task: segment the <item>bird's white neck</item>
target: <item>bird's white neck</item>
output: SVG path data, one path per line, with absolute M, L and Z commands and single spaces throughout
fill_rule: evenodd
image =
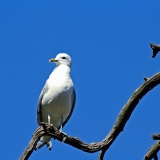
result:
M 60 64 L 62 65 L 57 66 L 50 75 L 48 80 L 47 80 L 49 85 L 55 88 L 55 86 L 61 86 L 65 87 L 63 85 L 67 83 L 68 84 L 69 82 L 72 86 L 72 81 L 70 77 L 70 67 L 66 66 L 68 65 Z M 62 88 L 60 87 L 59 87 L 60 89 Z
M 51 78 L 54 74 L 54 77 L 56 75 L 57 76 L 68 75 L 69 77 L 70 73 L 70 67 L 66 65 L 62 64 L 58 66 L 57 66 L 50 75 Z

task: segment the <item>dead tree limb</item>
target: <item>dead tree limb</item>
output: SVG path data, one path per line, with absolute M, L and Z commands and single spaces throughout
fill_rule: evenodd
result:
M 85 143 L 77 138 L 71 137 L 66 135 L 62 133 L 54 127 L 47 124 L 43 124 L 42 126 L 37 129 L 33 136 L 31 141 L 30 141 L 28 146 L 25 150 L 20 158 L 20 160 L 27 160 L 30 156 L 34 150 L 37 142 L 40 138 L 41 136 L 45 135 L 49 135 L 53 137 L 53 138 L 70 145 L 78 149 L 91 153 L 96 152 L 101 150 L 100 154 L 98 158 L 99 160 L 103 160 L 104 155 L 106 151 L 111 145 L 119 134 L 123 129 L 126 123 L 130 117 L 134 109 L 144 95 L 160 83 L 160 73 L 158 73 L 149 78 L 147 78 L 143 84 L 137 89 L 135 91 L 126 104 L 125 104 L 120 112 L 118 117 L 113 127 L 107 136 L 101 142 L 91 143 L 89 144 Z
M 144 158 L 144 160 L 152 160 L 150 159 L 158 160 L 158 158 L 157 154 L 160 149 L 160 141 L 158 141 L 149 149 Z
M 153 53 L 152 54 L 152 58 L 155 58 L 157 54 L 160 50 L 160 45 L 158 45 L 150 43 L 150 47 L 152 48 Z
M 150 159 L 158 160 L 158 158 L 157 154 L 160 149 L 160 141 L 157 141 L 148 151 L 144 157 L 144 160 L 152 160 Z M 153 136 L 152 134 L 152 139 L 155 140 L 160 140 L 160 134 L 154 134 Z
M 110 146 L 119 134 L 123 129 L 125 125 L 133 111 L 136 106 L 146 93 L 152 89 L 160 83 L 160 73 L 158 73 L 156 74 L 150 78 L 145 78 L 145 83 L 143 84 L 136 90 L 135 91 L 128 101 L 124 106 L 120 112 L 120 113 L 113 127 L 110 132 L 104 140 L 106 144 L 100 154 L 101 159 L 99 160 L 103 160 L 103 157 L 104 153 Z M 110 139 L 110 143 L 109 141 Z
M 155 140 L 160 140 L 160 134 L 154 134 L 153 136 L 152 134 L 152 139 Z

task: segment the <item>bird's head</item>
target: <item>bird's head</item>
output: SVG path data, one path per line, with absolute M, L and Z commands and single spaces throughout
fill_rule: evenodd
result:
M 55 62 L 57 66 L 62 65 L 60 64 L 64 64 L 70 67 L 71 67 L 71 58 L 68 54 L 64 53 L 60 53 L 55 57 L 57 58 L 53 58 L 48 61 L 51 62 Z

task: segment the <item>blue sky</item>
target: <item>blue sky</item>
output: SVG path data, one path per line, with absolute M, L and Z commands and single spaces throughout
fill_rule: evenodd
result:
M 154 59 L 151 58 L 151 50 L 149 46 L 150 41 L 157 44 L 160 43 L 160 20 L 159 22 L 160 9 L 159 11 L 160 1 L 140 1 L 136 0 L 126 1 L 98 1 L 94 0 L 80 1 L 68 1 L 64 0 L 60 1 L 35 1 L 1 0 L 0 5 L 0 68 L 1 78 L 0 82 L 1 90 L 0 94 L 1 104 L 1 114 L 0 118 L 1 134 L 0 138 L 1 144 L 1 150 L 0 159 L 6 160 L 13 159 L 18 159 L 26 147 L 37 127 L 36 114 L 37 103 L 40 92 L 45 82 L 55 65 L 47 62 L 49 59 L 54 57 L 60 52 L 66 52 L 72 57 L 73 63 L 71 74 L 76 88 L 77 98 L 75 109 L 71 118 L 63 130 L 67 135 L 78 137 L 82 140 L 88 143 L 101 141 L 108 133 L 112 127 L 120 111 L 134 91 L 144 82 L 143 77 L 149 77 L 158 72 L 160 64 L 160 54 Z M 128 160 L 143 159 L 144 155 L 154 142 L 151 138 L 152 133 L 160 133 L 159 112 L 159 108 L 160 100 L 159 95 L 160 91 L 159 86 L 150 92 L 142 99 L 130 118 L 123 131 L 106 153 L 104 159 L 116 160 L 119 159 Z M 53 149 L 49 152 L 45 146 L 31 155 L 30 160 L 40 159 L 41 160 L 47 159 L 48 160 L 54 159 L 59 160 L 65 159 L 72 160 L 90 160 L 97 159 L 99 152 L 91 154 L 78 150 L 68 145 L 53 140 Z

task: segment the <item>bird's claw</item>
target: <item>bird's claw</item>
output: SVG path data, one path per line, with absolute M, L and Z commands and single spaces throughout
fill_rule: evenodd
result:
M 60 131 L 60 133 L 64 134 L 63 135 L 67 136 L 68 135 L 64 132 Z
M 62 142 L 64 143 L 65 142 L 67 138 L 65 137 L 63 137 Z
M 43 126 L 48 125 L 53 126 L 53 124 L 45 123 L 46 122 L 42 122 L 41 121 L 40 126 Z

